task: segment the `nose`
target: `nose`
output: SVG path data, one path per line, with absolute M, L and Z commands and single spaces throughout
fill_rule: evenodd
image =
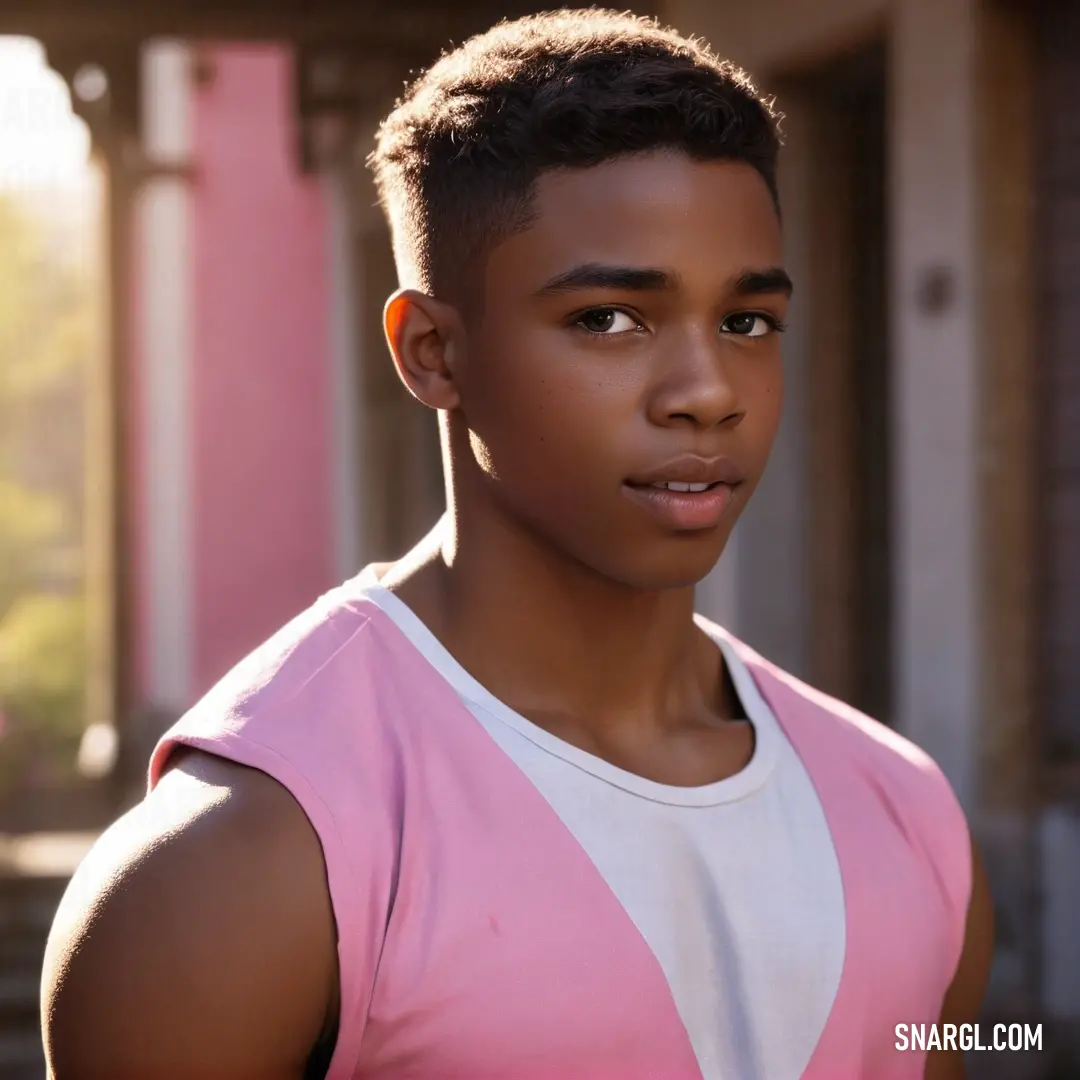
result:
M 661 427 L 690 426 L 707 429 L 726 424 L 733 426 L 741 420 L 745 410 L 737 388 L 731 376 L 716 332 L 680 335 L 662 359 L 650 393 L 647 412 L 651 422 Z

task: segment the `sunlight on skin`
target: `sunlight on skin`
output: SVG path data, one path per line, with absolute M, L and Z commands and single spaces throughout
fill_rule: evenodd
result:
M 73 114 L 68 91 L 64 81 L 47 65 L 44 51 L 40 44 L 29 38 L 0 36 L 0 191 L 42 191 L 83 188 L 91 182 L 93 173 L 89 158 L 91 141 L 85 123 Z

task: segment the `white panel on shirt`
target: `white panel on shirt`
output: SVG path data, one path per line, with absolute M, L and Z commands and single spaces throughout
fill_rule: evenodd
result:
M 683 788 L 655 783 L 618 768 L 551 735 L 504 705 L 468 674 L 401 600 L 368 580 L 363 594 L 383 609 L 454 688 L 483 727 L 535 785 L 584 848 L 652 950 L 663 971 L 706 1080 L 796 1080 L 805 1070 L 830 1013 L 839 985 L 845 952 L 845 912 L 840 869 L 821 803 L 803 765 L 739 657 L 709 622 L 698 620 L 720 647 L 756 738 L 752 761 L 737 775 L 703 787 Z

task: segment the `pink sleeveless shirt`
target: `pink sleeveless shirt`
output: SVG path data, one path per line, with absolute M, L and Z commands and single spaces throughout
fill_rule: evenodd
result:
M 340 1031 L 328 1075 L 333 1080 L 877 1080 L 921 1079 L 925 1054 L 896 1049 L 896 1025 L 935 1023 L 961 951 L 972 878 L 967 824 L 948 783 L 926 755 L 889 730 L 796 681 L 711 624 L 701 623 L 721 648 L 755 731 L 754 757 L 742 774 L 703 788 L 674 789 L 637 778 L 569 746 L 514 714 L 460 669 L 417 619 L 367 573 L 326 596 L 244 661 L 163 737 L 150 762 L 151 789 L 175 746 L 181 743 L 263 770 L 290 791 L 320 836 L 337 926 L 341 992 Z

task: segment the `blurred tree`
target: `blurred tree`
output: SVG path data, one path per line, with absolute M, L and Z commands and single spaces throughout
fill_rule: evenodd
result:
M 5 282 L 0 294 L 0 402 L 10 405 L 25 401 L 28 394 L 55 386 L 56 382 L 81 367 L 91 340 L 90 282 L 79 270 L 79 249 L 66 246 L 62 234 L 51 233 L 45 222 L 15 195 L 0 193 L 0 281 Z
M 0 713 L 6 721 L 0 736 L 0 795 L 20 784 L 52 779 L 73 770 L 76 746 L 83 727 L 86 668 L 85 611 L 82 554 L 85 471 L 85 381 L 93 346 L 94 315 L 92 282 L 85 266 L 85 246 L 61 214 L 53 221 L 13 194 L 0 193 L 0 429 Z
M 11 726 L 4 736 L 4 752 L 0 754 L 0 790 L 13 788 L 17 782 L 55 782 L 73 774 L 82 731 L 86 638 L 82 595 L 54 595 L 30 592 L 17 599 L 0 625 L 0 696 Z
M 66 534 L 63 500 L 52 494 L 32 491 L 16 482 L 0 468 L 0 552 L 4 553 L 0 560 L 0 622 L 21 594 L 40 577 L 40 565 L 46 552 Z

